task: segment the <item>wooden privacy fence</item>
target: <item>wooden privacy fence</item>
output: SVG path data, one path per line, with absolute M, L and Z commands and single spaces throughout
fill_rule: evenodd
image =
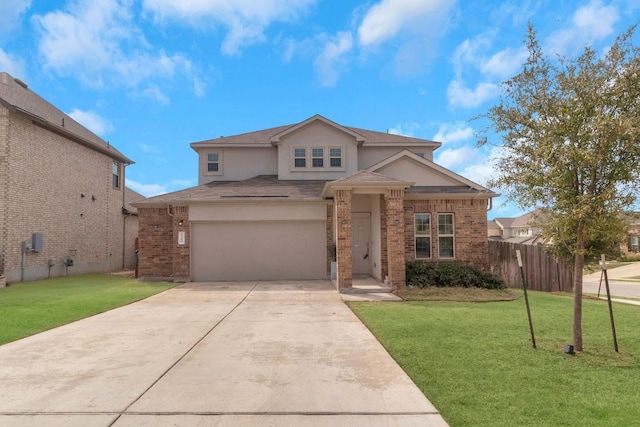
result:
M 519 268 L 516 257 L 516 249 L 520 250 L 528 289 L 536 291 L 556 292 L 560 291 L 571 292 L 573 283 L 573 272 L 572 267 L 563 261 L 555 258 L 550 254 L 546 252 L 543 245 L 530 245 L 496 241 L 489 241 L 489 255 L 491 272 L 502 278 L 509 288 L 522 288 Z

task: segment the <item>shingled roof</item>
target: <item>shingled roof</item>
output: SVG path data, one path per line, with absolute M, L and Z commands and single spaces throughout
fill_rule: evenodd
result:
M 326 180 L 292 180 L 280 181 L 276 175 L 261 175 L 253 178 L 241 181 L 224 181 L 212 182 L 183 190 L 148 198 L 142 201 L 132 202 L 133 206 L 143 207 L 147 205 L 160 204 L 174 204 L 182 202 L 207 202 L 223 200 L 231 201 L 236 200 L 274 200 L 278 201 L 291 200 L 323 200 L 322 193 Z
M 232 144 L 261 145 L 268 146 L 272 144 L 271 138 L 280 134 L 291 128 L 299 125 L 305 122 L 310 122 L 317 118 L 326 123 L 334 123 L 318 114 L 301 122 L 257 131 L 205 140 L 192 143 L 191 147 L 195 149 L 200 148 L 225 144 Z M 364 138 L 363 146 L 378 144 L 394 144 L 398 145 L 409 144 L 417 144 L 431 146 L 437 148 L 441 146 L 441 143 L 423 139 L 410 137 L 383 132 L 379 132 L 346 126 L 342 126 L 343 128 L 360 135 Z M 335 124 L 337 127 L 342 125 Z
M 0 72 L 0 104 L 11 111 L 26 115 L 37 125 L 56 133 L 124 163 L 130 164 L 135 163 L 112 146 L 53 105 L 28 88 L 26 84 L 5 72 Z

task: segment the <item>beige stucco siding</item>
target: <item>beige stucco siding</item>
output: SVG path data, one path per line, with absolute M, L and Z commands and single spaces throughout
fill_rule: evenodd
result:
M 459 181 L 432 169 L 428 169 L 411 159 L 407 158 L 401 158 L 394 162 L 387 165 L 375 172 L 404 181 L 413 182 L 418 186 L 456 186 L 461 185 Z
M 310 203 L 281 202 L 279 203 L 224 203 L 192 204 L 189 208 L 189 222 L 216 221 L 273 221 L 277 220 L 288 221 L 310 220 L 314 221 L 326 219 L 326 202 Z
M 424 153 L 426 159 L 433 160 L 433 152 L 431 147 L 408 147 L 404 146 L 382 147 L 367 147 L 366 144 L 360 148 L 358 154 L 358 170 L 364 170 L 406 149 L 415 153 Z
M 224 148 L 214 149 L 212 148 L 202 149 L 199 154 L 199 185 L 214 181 L 238 181 L 248 179 L 260 175 L 275 175 L 279 172 L 277 164 L 278 160 L 276 147 L 269 146 L 262 148 Z M 207 153 L 218 153 L 220 156 L 220 171 L 216 173 L 207 172 Z
M 45 277 L 49 274 L 48 260 L 53 258 L 55 265 L 51 270 L 52 276 L 64 274 L 63 258 L 74 253 L 75 266 L 70 269 L 71 273 L 116 270 L 122 268 L 123 258 L 122 188 L 124 181 L 124 167 L 121 174 L 121 189 L 112 188 L 112 160 L 106 156 L 35 125 L 26 116 L 10 112 L 10 152 L 5 166 L 8 177 L 3 206 L 4 212 L 3 220 L 6 224 L 5 243 L 5 270 L 9 281 L 21 280 L 21 242 L 31 239 L 32 233 L 43 233 L 43 251 L 26 253 L 24 279 L 28 280 Z
M 283 137 L 278 144 L 278 177 L 282 180 L 333 180 L 341 178 L 357 171 L 357 144 L 354 137 L 322 122 L 313 122 Z M 332 147 L 343 147 L 343 161 L 344 167 L 339 170 L 331 170 L 330 168 L 320 171 L 311 167 L 311 157 L 307 159 L 308 168 L 304 170 L 293 170 L 292 153 L 293 147 L 323 147 L 327 150 Z M 329 159 L 324 159 L 327 167 Z

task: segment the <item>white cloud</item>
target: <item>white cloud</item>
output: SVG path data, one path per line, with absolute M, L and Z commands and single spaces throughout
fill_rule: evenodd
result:
M 318 0 L 233 0 L 143 0 L 143 8 L 160 21 L 183 21 L 201 28 L 209 28 L 212 23 L 226 27 L 227 33 L 222 43 L 221 50 L 223 54 L 230 55 L 240 54 L 242 48 L 265 40 L 264 32 L 273 22 L 293 22 L 306 12 Z
M 617 7 L 613 5 L 604 6 L 600 0 L 592 0 L 589 4 L 579 7 L 574 14 L 572 18 L 571 25 L 566 28 L 551 35 L 547 40 L 547 48 L 554 54 L 564 55 L 573 53 L 577 49 L 582 49 L 584 46 L 603 39 L 610 35 L 614 32 L 614 25 L 620 18 Z
M 449 85 L 447 93 L 449 105 L 456 107 L 475 108 L 487 101 L 500 95 L 500 88 L 498 83 L 511 77 L 517 73 L 526 59 L 528 54 L 525 48 L 512 49 L 508 47 L 492 54 L 488 53 L 492 48 L 493 42 L 497 35 L 497 31 L 491 31 L 463 41 L 455 50 L 452 59 L 455 76 Z M 473 79 L 476 83 L 471 84 L 467 81 Z
M 474 135 L 474 132 L 472 128 L 463 123 L 458 123 L 454 124 L 440 124 L 438 131 L 434 136 L 432 140 L 441 142 L 445 144 L 450 143 L 454 143 L 471 139 Z
M 20 22 L 22 14 L 31 6 L 32 0 L 3 0 L 0 3 L 0 33 L 8 33 L 15 29 Z
M 156 85 L 150 85 L 150 86 L 141 91 L 142 96 L 153 100 L 163 105 L 169 105 L 170 101 L 169 97 L 163 93 L 161 89 Z
M 388 129 L 388 133 L 396 135 L 406 136 L 411 137 L 415 137 L 416 133 L 420 131 L 422 127 L 417 123 L 413 122 L 408 122 L 410 123 L 399 124 L 394 127 Z
M 168 55 L 163 50 L 158 51 L 148 44 L 139 28 L 133 22 L 133 3 L 128 0 L 73 0 L 66 11 L 58 10 L 42 15 L 34 15 L 33 20 L 40 37 L 38 47 L 46 67 L 61 75 L 68 75 L 76 77 L 88 85 L 100 87 L 107 85 L 134 87 L 146 80 L 160 78 L 173 78 L 179 71 L 188 74 L 192 71 L 190 61 L 179 55 Z
M 316 58 L 314 62 L 314 66 L 319 77 L 322 85 L 328 87 L 335 86 L 339 76 L 339 71 L 343 69 L 346 65 L 346 60 L 345 55 L 349 53 L 353 46 L 353 41 L 351 33 L 347 32 L 338 32 L 335 36 L 326 41 L 321 52 Z
M 394 37 L 404 30 L 413 33 L 425 33 L 427 29 L 439 26 L 442 22 L 442 17 L 447 17 L 455 2 L 451 0 L 438 1 L 434 0 L 382 0 L 368 10 L 358 29 L 359 42 L 364 46 L 380 44 Z
M 440 151 L 436 159 L 436 163 L 447 168 L 452 169 L 465 164 L 477 157 L 479 154 L 477 150 L 467 146 L 465 146 L 458 148 L 451 148 Z
M 77 109 L 75 109 L 71 112 L 67 114 L 88 129 L 97 135 L 102 136 L 109 132 L 113 130 L 113 126 L 109 122 L 93 111 L 89 110 L 88 111 L 84 111 Z
M 153 183 L 151 184 L 145 184 L 126 178 L 126 186 L 141 194 L 146 197 L 151 197 L 186 188 L 193 185 L 193 182 L 189 180 L 182 180 L 178 179 L 162 184 Z
M 450 105 L 466 108 L 476 108 L 488 100 L 497 97 L 500 92 L 500 87 L 498 84 L 487 82 L 480 82 L 474 89 L 466 87 L 464 81 L 454 80 L 450 84 L 447 90 L 447 97 Z
M 507 79 L 517 74 L 529 55 L 527 51 L 523 46 L 522 48 L 516 49 L 507 48 L 496 53 L 487 59 L 483 59 L 481 63 L 480 70 L 483 75 L 494 77 L 501 79 Z
M 367 48 L 375 48 L 392 41 L 394 42 L 393 50 L 395 51 L 394 64 L 396 73 L 403 75 L 411 75 L 424 69 L 436 53 L 439 39 L 445 32 L 450 22 L 450 15 L 455 5 L 455 0 L 381 0 L 367 10 L 358 28 L 358 39 L 360 46 Z
M 479 148 L 476 152 L 477 161 L 466 166 L 460 173 L 460 174 L 473 181 L 486 187 L 489 180 L 497 175 L 495 160 L 504 155 L 501 147 L 494 146 L 488 154 Z
M 5 52 L 1 47 L 0 50 L 0 70 L 5 71 L 15 77 L 25 79 L 25 69 L 23 60 L 15 56 Z

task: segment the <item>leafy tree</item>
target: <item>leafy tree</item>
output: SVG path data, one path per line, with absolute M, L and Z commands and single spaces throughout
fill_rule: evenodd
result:
M 636 200 L 640 175 L 640 50 L 632 44 L 635 25 L 620 36 L 606 53 L 602 54 L 587 46 L 578 57 L 550 59 L 540 46 L 534 28 L 530 23 L 526 39 L 528 57 L 519 74 L 502 84 L 503 91 L 499 102 L 478 118 L 488 119 L 488 126 L 481 135 L 480 145 L 487 144 L 489 132 L 494 131 L 503 139 L 496 158 L 497 174 L 490 184 L 506 191 L 506 197 L 523 208 L 543 207 L 548 214 L 540 225 L 543 234 L 558 254 L 572 257 L 574 271 L 573 341 L 577 351 L 583 351 L 582 328 L 582 278 L 585 256 L 620 240 L 623 227 L 621 212 Z

